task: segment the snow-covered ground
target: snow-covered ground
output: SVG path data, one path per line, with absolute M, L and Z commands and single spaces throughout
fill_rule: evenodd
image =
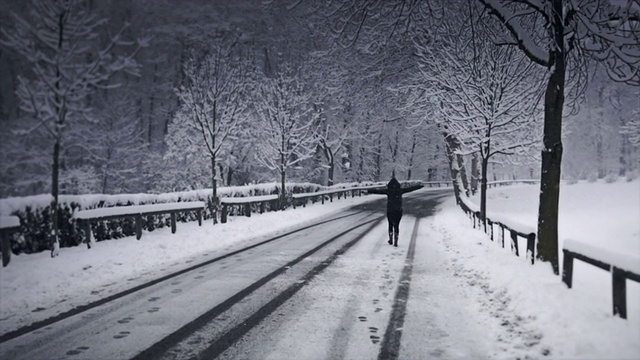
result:
M 258 238 L 275 235 L 295 226 L 333 214 L 342 209 L 361 203 L 380 199 L 371 195 L 328 202 L 323 205 L 318 203 L 294 210 L 254 214 L 250 217 L 229 217 L 229 223 L 213 225 L 208 221 L 203 222 L 203 226 L 199 227 L 198 222 L 178 223 L 176 234 L 171 234 L 170 226 L 150 232 L 144 232 L 140 240 L 136 240 L 135 236 L 98 242 L 89 250 L 84 245 L 72 248 L 61 248 L 59 257 L 51 258 L 49 252 L 26 255 L 13 255 L 8 266 L 0 269 L 0 334 L 61 313 L 80 305 L 88 303 L 204 261 L 216 251 L 231 251 L 256 242 Z
M 421 290 L 434 288 L 433 280 L 447 294 L 447 286 L 463 286 L 465 296 L 478 306 L 463 312 L 467 322 L 479 324 L 486 332 L 468 341 L 472 344 L 494 338 L 495 343 L 483 345 L 491 357 L 511 358 L 525 354 L 532 358 L 640 359 L 640 285 L 627 280 L 628 321 L 612 316 L 610 274 L 579 261 L 574 262 L 574 287 L 570 290 L 552 273 L 548 264 L 538 263 L 533 266 L 490 241 L 484 233 L 471 227 L 469 220 L 455 205 L 452 197 L 442 204 L 438 213 L 427 221 L 428 231 L 421 233 L 416 250 L 416 275 L 412 282 L 413 295 L 419 295 Z M 211 226 L 208 222 L 199 227 L 197 223 L 179 224 L 175 235 L 166 228 L 147 233 L 138 242 L 134 237 L 100 242 L 91 250 L 82 247 L 61 249 L 60 257 L 51 259 L 48 253 L 13 256 L 10 265 L 0 271 L 0 334 L 20 327 L 205 260 L 215 251 L 230 251 L 255 242 L 261 238 L 334 213 L 340 209 L 379 198 L 363 197 L 309 206 L 288 211 L 234 218 L 228 224 Z M 569 238 L 634 256 L 640 255 L 640 181 L 628 182 L 563 185 L 561 190 L 560 239 Z M 489 209 L 524 223 L 536 224 L 538 185 L 519 185 L 489 189 Z M 432 266 L 421 251 L 441 252 L 437 257 L 445 267 L 438 278 L 419 277 L 421 266 Z M 406 325 L 419 330 L 420 313 L 410 293 L 408 310 L 413 317 Z M 448 352 L 440 355 L 452 357 L 469 356 L 470 352 Z M 434 299 L 444 310 L 453 311 L 446 301 Z M 453 318 L 453 314 L 439 314 L 444 320 Z M 498 319 L 498 324 L 488 321 L 492 317 Z M 426 241 L 433 244 L 421 247 Z
M 450 199 L 434 219 L 434 225 L 442 235 L 447 247 L 458 256 L 451 266 L 471 286 L 478 288 L 478 302 L 502 320 L 505 327 L 513 328 L 513 336 L 522 336 L 532 342 L 539 342 L 543 350 L 549 350 L 549 358 L 598 359 L 640 359 L 640 284 L 627 280 L 627 320 L 612 316 L 612 291 L 610 274 L 578 260 L 574 261 L 574 280 L 572 289 L 568 289 L 557 276 L 552 275 L 550 266 L 541 262 L 531 267 L 523 257 L 518 258 L 510 254 L 510 249 L 502 249 L 497 242 L 491 242 L 483 232 L 471 228 L 469 219 L 456 208 Z M 559 236 L 561 240 L 568 238 L 631 256 L 640 256 L 640 181 L 612 183 L 581 183 L 561 186 Z M 501 213 L 523 223 L 535 226 L 539 189 L 537 185 L 518 185 L 488 190 L 488 210 Z M 525 340 L 522 344 L 523 350 L 528 346 Z M 472 200 L 479 203 L 479 197 Z M 501 338 L 498 342 L 508 342 Z

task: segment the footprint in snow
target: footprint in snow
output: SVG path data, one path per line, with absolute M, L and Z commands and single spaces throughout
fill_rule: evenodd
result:
M 118 334 L 113 336 L 113 338 L 118 339 L 124 338 L 128 336 L 131 333 L 128 331 L 122 331 Z
M 131 322 L 134 318 L 130 316 L 128 317 L 127 317 L 117 321 L 117 322 L 121 324 L 125 324 Z
M 69 356 L 81 354 L 84 351 L 89 349 L 89 347 L 85 346 L 80 346 L 75 349 L 67 351 L 66 355 L 71 355 Z

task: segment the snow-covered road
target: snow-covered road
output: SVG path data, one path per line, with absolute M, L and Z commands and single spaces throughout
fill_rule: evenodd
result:
M 189 359 L 193 358 L 252 359 L 285 359 L 466 358 L 483 358 L 543 354 L 536 348 L 535 334 L 501 325 L 502 320 L 491 311 L 493 304 L 478 303 L 478 294 L 487 291 L 478 278 L 478 287 L 468 285 L 475 275 L 463 273 L 456 265 L 456 255 L 449 252 L 446 230 L 434 226 L 431 216 L 439 199 L 451 193 L 417 192 L 406 197 L 398 249 L 386 244 L 386 223 L 383 200 L 359 205 L 318 222 L 258 243 L 243 250 L 211 254 L 201 266 L 117 299 L 0 344 L 0 359 Z M 532 337 L 528 343 L 517 338 Z
M 397 249 L 386 244 L 386 221 L 380 224 L 288 301 L 252 329 L 239 341 L 222 353 L 215 349 L 211 354 L 223 359 L 353 359 L 504 358 L 541 354 L 535 343 L 518 349 L 519 341 L 503 341 L 512 330 L 500 325 L 503 321 L 491 311 L 491 307 L 478 302 L 478 293 L 484 291 L 468 285 L 466 277 L 461 275 L 455 264 L 456 254 L 450 253 L 446 233 L 435 226 L 429 216 L 435 204 L 433 195 L 420 194 L 405 203 L 405 214 L 401 226 L 400 245 Z

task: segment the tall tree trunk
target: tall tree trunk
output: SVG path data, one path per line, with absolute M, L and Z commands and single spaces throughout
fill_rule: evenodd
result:
M 155 103 L 156 101 L 155 96 L 153 91 L 151 94 L 150 101 L 148 119 L 147 139 L 149 144 L 152 144 L 153 138 L 153 123 L 155 108 Z M 152 86 L 155 88 L 159 78 L 158 73 L 158 65 L 157 61 L 154 65 L 154 72 Z
M 486 215 L 487 181 L 488 165 L 489 159 L 489 155 L 484 156 L 486 157 L 482 157 L 481 161 L 480 194 L 481 199 L 480 204 L 481 219 L 483 220 L 484 227 L 486 230 Z M 488 150 L 486 154 L 489 154 Z
M 412 145 L 411 149 L 409 162 L 407 176 L 407 180 L 411 180 L 412 172 L 412 168 L 414 160 L 415 151 L 416 145 L 416 136 L 414 132 L 412 139 Z
M 598 179 L 603 179 L 606 175 L 606 173 L 604 163 L 603 145 L 601 137 L 601 135 L 598 135 L 598 139 L 596 143 L 596 157 L 597 171 L 597 175 Z
M 629 148 L 628 135 L 624 134 L 620 134 L 620 144 L 619 163 L 619 167 L 618 176 L 625 176 L 628 169 L 627 163 L 628 149 Z
M 376 162 L 375 177 L 375 181 L 380 181 L 381 176 L 381 172 L 382 152 L 382 132 L 380 132 L 380 134 L 378 138 L 378 144 L 376 154 Z
M 60 80 L 61 76 L 60 63 L 56 67 L 55 97 L 56 103 L 55 105 L 57 117 L 55 127 L 55 140 L 53 155 L 52 178 L 52 194 L 53 200 L 51 205 L 51 209 L 53 230 L 53 237 L 51 247 L 51 257 L 57 256 L 59 251 L 59 237 L 58 214 L 59 177 L 59 167 L 60 147 L 61 139 L 66 112 L 63 104 L 61 109 L 57 105 L 62 103 L 58 94 L 60 94 Z M 58 35 L 58 52 L 62 51 L 63 47 L 64 33 L 64 20 L 67 15 L 64 11 L 59 14 L 58 21 L 59 32 Z
M 321 145 L 321 149 L 322 149 L 326 160 L 327 160 L 328 169 L 327 180 L 327 186 L 332 186 L 334 183 L 335 160 L 335 158 L 334 153 L 331 148 L 326 145 L 327 144 L 323 142 Z
M 459 155 L 455 154 L 459 147 L 459 142 L 454 137 L 449 135 L 444 131 L 443 134 L 446 144 L 445 148 L 451 174 L 451 178 L 453 186 L 456 203 L 459 204 L 461 203 L 460 196 L 462 190 L 464 190 L 460 188 L 464 186 L 461 185 L 460 162 Z
M 358 166 L 356 173 L 356 180 L 358 183 L 362 182 L 364 178 L 364 173 L 363 175 L 364 169 L 365 153 L 363 148 L 361 145 L 358 150 L 359 159 Z
M 476 194 L 476 193 L 478 189 L 478 179 L 480 170 L 478 166 L 478 162 L 480 154 L 476 152 L 472 154 L 471 170 L 472 174 L 471 175 L 471 184 L 470 189 L 472 194 Z
M 566 69 L 565 64 L 566 51 L 564 45 L 564 27 L 562 22 L 563 6 L 563 0 L 553 0 L 552 22 L 554 34 L 554 47 L 550 54 L 554 62 L 545 93 L 544 130 L 541 171 L 541 182 L 538 221 L 538 233 L 537 256 L 540 260 L 550 262 L 554 273 L 559 274 L 558 253 L 558 210 L 560 187 L 561 165 L 563 147 L 561 139 Z
M 227 171 L 227 176 L 226 184 L 227 186 L 231 186 L 234 172 L 234 168 L 233 167 L 229 167 Z
M 280 174 L 281 178 L 281 185 L 280 204 L 280 210 L 284 210 L 286 206 L 286 201 L 285 182 L 286 170 L 282 169 Z
M 217 192 L 216 169 L 216 165 L 215 154 L 211 158 L 212 180 L 212 191 L 211 212 L 214 226 L 217 222 L 217 209 L 218 205 Z
M 59 237 L 58 214 L 59 186 L 59 167 L 60 145 L 59 135 L 55 140 L 53 155 L 52 178 L 52 195 L 53 199 L 51 204 L 51 208 L 53 231 L 53 237 L 51 247 L 51 257 L 54 257 L 58 255 L 59 245 Z
M 332 156 L 329 164 L 328 175 L 327 186 L 331 186 L 334 185 L 334 176 L 335 166 L 334 157 Z
M 466 168 L 464 160 L 464 158 L 462 155 L 456 154 L 457 163 L 458 165 L 459 177 L 462 185 L 462 189 L 460 190 L 464 191 L 465 195 L 469 197 L 469 186 L 468 177 L 466 172 Z

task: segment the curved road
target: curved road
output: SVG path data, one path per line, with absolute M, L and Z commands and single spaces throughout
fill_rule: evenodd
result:
M 206 263 L 87 309 L 82 309 L 49 324 L 27 330 L 0 341 L 0 359 L 260 359 L 311 358 L 343 359 L 362 358 L 394 359 L 403 354 L 423 353 L 421 336 L 403 335 L 404 326 L 412 326 L 406 309 L 422 304 L 411 296 L 412 273 L 432 270 L 414 269 L 414 258 L 421 250 L 422 239 L 428 236 L 427 222 L 439 200 L 451 194 L 451 190 L 422 190 L 405 196 L 405 209 L 398 249 L 386 244 L 385 198 L 348 209 L 333 216 L 233 253 L 226 254 Z M 470 356 L 477 355 L 475 345 L 463 354 Z M 448 355 L 424 352 L 424 356 Z

